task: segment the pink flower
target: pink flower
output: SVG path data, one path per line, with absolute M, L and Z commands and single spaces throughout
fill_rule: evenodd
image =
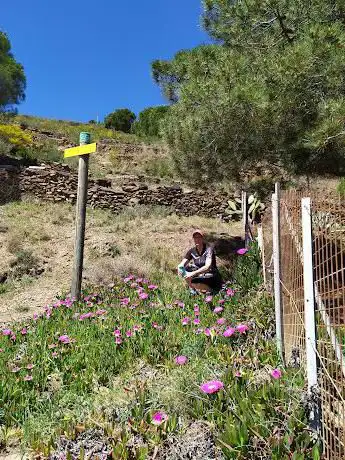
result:
M 226 292 L 226 295 L 230 297 L 233 297 L 235 293 L 235 292 L 232 288 L 228 288 Z
M 2 331 L 2 335 L 5 336 L 9 336 L 13 334 L 11 330 L 9 329 L 5 329 Z
M 210 328 L 205 328 L 204 332 L 206 336 L 210 336 L 211 335 L 211 331 Z
M 214 298 L 210 295 L 208 296 L 206 296 L 205 301 L 207 303 L 211 303 L 213 299 Z
M 136 332 L 141 330 L 141 326 L 139 325 L 134 325 L 133 327 L 133 331 Z
M 107 310 L 103 309 L 98 310 L 96 311 L 96 315 L 100 316 L 106 314 L 107 314 Z
M 143 292 L 142 291 L 139 295 L 139 298 L 142 300 L 144 300 L 148 298 L 149 296 L 147 293 Z
M 119 329 L 115 329 L 113 333 L 114 336 L 116 337 L 120 337 L 121 335 L 121 331 Z
M 130 298 L 128 297 L 124 298 L 123 297 L 120 301 L 121 304 L 124 305 L 128 305 L 130 302 Z
M 194 308 L 194 312 L 196 316 L 200 314 L 200 309 L 198 305 L 195 305 Z
M 13 333 L 10 338 L 10 340 L 14 341 L 12 342 L 16 341 L 16 335 Z
M 22 369 L 20 367 L 16 366 L 14 367 L 13 367 L 11 371 L 12 373 L 16 373 L 20 371 Z
M 246 248 L 242 248 L 240 249 L 239 249 L 236 251 L 238 255 L 243 255 L 247 253 L 248 251 L 248 249 Z
M 116 337 L 115 340 L 116 345 L 117 344 L 121 344 L 122 342 L 122 338 L 120 337 Z
M 158 286 L 153 284 L 150 284 L 148 287 L 149 290 L 154 290 L 158 289 Z
M 225 303 L 225 299 L 221 299 L 217 302 L 221 305 Z
M 271 375 L 274 379 L 278 379 L 282 376 L 282 372 L 278 369 L 275 369 L 271 371 Z
M 0 353 L 2 353 L 4 351 L 1 347 L 0 349 Z
M 126 334 L 127 337 L 132 337 L 133 334 L 131 330 L 127 330 L 125 334 Z
M 55 350 L 52 354 L 52 357 L 55 358 L 59 355 L 58 354 Z
M 135 278 L 134 277 L 133 275 L 132 275 L 127 276 L 126 279 L 125 277 L 123 281 L 126 283 L 127 283 Z
M 26 381 L 31 381 L 33 379 L 32 375 L 25 375 L 23 380 Z
M 132 282 L 130 285 L 130 287 L 134 289 L 135 288 L 139 285 L 135 282 Z
M 203 332 L 203 328 L 199 328 L 197 329 L 193 332 L 197 335 L 201 334 Z
M 212 394 L 215 393 L 224 388 L 224 383 L 218 380 L 214 380 L 212 381 L 211 381 L 204 383 L 200 386 L 200 390 L 204 393 L 208 394 Z
M 193 322 L 195 325 L 199 325 L 200 323 L 200 319 L 199 318 L 195 318 Z
M 142 283 L 143 282 L 143 278 L 137 278 L 136 281 L 138 283 Z
M 25 367 L 29 370 L 30 370 L 34 368 L 34 364 L 29 364 Z
M 229 337 L 233 335 L 235 333 L 235 329 L 231 327 L 229 327 L 224 331 L 223 336 L 225 337 Z
M 160 425 L 166 421 L 168 420 L 168 415 L 165 413 L 161 411 L 159 411 L 154 414 L 153 414 L 152 418 L 152 422 L 151 423 L 155 425 Z
M 220 313 L 224 310 L 223 307 L 219 306 L 217 307 L 215 307 L 213 311 L 213 312 L 217 314 L 218 313 Z
M 175 304 L 176 305 L 183 309 L 185 306 L 185 304 L 181 301 L 178 300 L 174 302 Z
M 63 335 L 59 337 L 58 340 L 59 341 L 64 344 L 67 344 L 71 342 L 71 341 L 68 335 Z
M 27 334 L 27 330 L 24 326 L 24 328 L 22 328 L 21 333 L 22 335 L 26 335 Z
M 249 328 L 247 325 L 243 324 L 238 324 L 240 325 L 236 326 L 236 330 L 242 334 L 246 332 Z
M 217 319 L 217 324 L 220 325 L 224 325 L 226 323 L 226 319 L 222 317 L 222 318 Z
M 175 363 L 179 365 L 183 365 L 187 363 L 188 359 L 186 356 L 182 355 L 175 357 Z
M 236 376 L 234 377 L 241 377 L 242 375 L 243 374 L 239 371 L 236 371 L 234 375 Z
M 190 320 L 190 318 L 186 317 L 182 319 L 182 325 L 188 325 Z
M 85 313 L 81 315 L 80 314 L 79 320 L 82 321 L 82 320 L 90 318 L 94 316 L 94 313 L 92 312 L 87 312 L 89 313 Z

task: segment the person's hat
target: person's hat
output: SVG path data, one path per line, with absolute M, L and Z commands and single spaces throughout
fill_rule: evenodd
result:
M 202 235 L 200 236 L 204 237 L 204 232 L 203 234 L 202 230 L 198 229 L 194 229 L 192 234 L 193 238 L 196 234 Z

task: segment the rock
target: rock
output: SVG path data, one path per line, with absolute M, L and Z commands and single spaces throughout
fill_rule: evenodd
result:
M 178 182 L 168 186 L 149 186 L 140 180 L 144 180 L 144 176 L 125 175 L 121 178 L 126 181 L 122 186 L 111 188 L 112 183 L 111 179 L 103 179 L 89 180 L 88 195 L 89 204 L 94 208 L 109 209 L 116 214 L 125 206 L 132 206 L 140 204 L 147 205 L 157 205 L 168 206 L 175 212 L 182 216 L 198 215 L 212 217 L 220 216 L 224 221 L 228 218 L 225 213 L 227 202 L 230 197 L 226 194 L 209 190 L 185 190 Z M 41 199 L 57 202 L 61 201 L 72 202 L 76 201 L 77 179 L 76 173 L 70 171 L 68 165 L 42 163 L 40 167 L 28 168 L 11 172 L 0 169 L 0 181 L 6 185 L 0 191 L 0 202 L 6 202 L 8 190 L 12 187 L 16 187 L 16 199 L 20 199 L 20 194 L 29 194 Z M 127 146 L 130 152 L 135 147 Z

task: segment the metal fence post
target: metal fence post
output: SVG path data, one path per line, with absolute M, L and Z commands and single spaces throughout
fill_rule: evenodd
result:
M 272 209 L 273 231 L 273 252 L 274 274 L 274 293 L 275 309 L 276 331 L 277 348 L 284 363 L 284 350 L 283 327 L 282 301 L 281 292 L 281 265 L 280 260 L 281 260 L 280 237 L 280 188 L 278 183 L 275 184 L 275 192 L 272 196 Z
M 247 198 L 247 193 L 246 191 L 242 191 L 242 203 L 243 223 L 243 228 L 245 243 L 245 247 L 247 247 L 248 239 L 247 235 L 248 229 L 248 217 Z
M 265 253 L 264 240 L 263 232 L 263 228 L 262 224 L 259 224 L 257 228 L 258 237 L 258 245 L 260 250 L 262 266 L 263 274 L 263 280 L 265 289 L 267 289 L 266 269 Z
M 320 426 L 320 410 L 315 391 L 317 388 L 317 367 L 316 344 L 315 306 L 314 278 L 313 267 L 312 227 L 311 212 L 311 199 L 308 197 L 302 199 L 301 203 L 302 209 L 302 225 L 303 247 L 303 271 L 304 293 L 305 324 L 306 344 L 306 362 L 308 386 L 308 392 L 311 400 L 316 399 L 311 406 L 310 419 L 311 428 L 319 432 Z

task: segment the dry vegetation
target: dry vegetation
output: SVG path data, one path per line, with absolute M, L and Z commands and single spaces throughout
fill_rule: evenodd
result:
M 117 216 L 105 211 L 88 209 L 85 250 L 84 283 L 111 283 L 115 276 L 122 276 L 131 272 L 148 276 L 160 283 L 161 288 L 169 287 L 170 292 L 179 286 L 180 280 L 176 277 L 175 268 L 185 250 L 191 245 L 190 228 L 201 227 L 214 238 L 218 236 L 240 235 L 241 230 L 238 224 L 229 225 L 216 220 L 197 217 L 184 218 L 169 214 L 170 210 L 163 207 L 138 206 L 134 208 L 129 208 Z M 74 228 L 74 208 L 68 204 L 51 204 L 40 202 L 16 202 L 1 207 L 0 256 L 0 274 L 8 273 L 9 279 L 0 285 L 0 322 L 21 318 L 51 301 L 58 292 L 69 290 L 73 252 Z M 13 277 L 13 270 L 20 266 L 20 271 Z

